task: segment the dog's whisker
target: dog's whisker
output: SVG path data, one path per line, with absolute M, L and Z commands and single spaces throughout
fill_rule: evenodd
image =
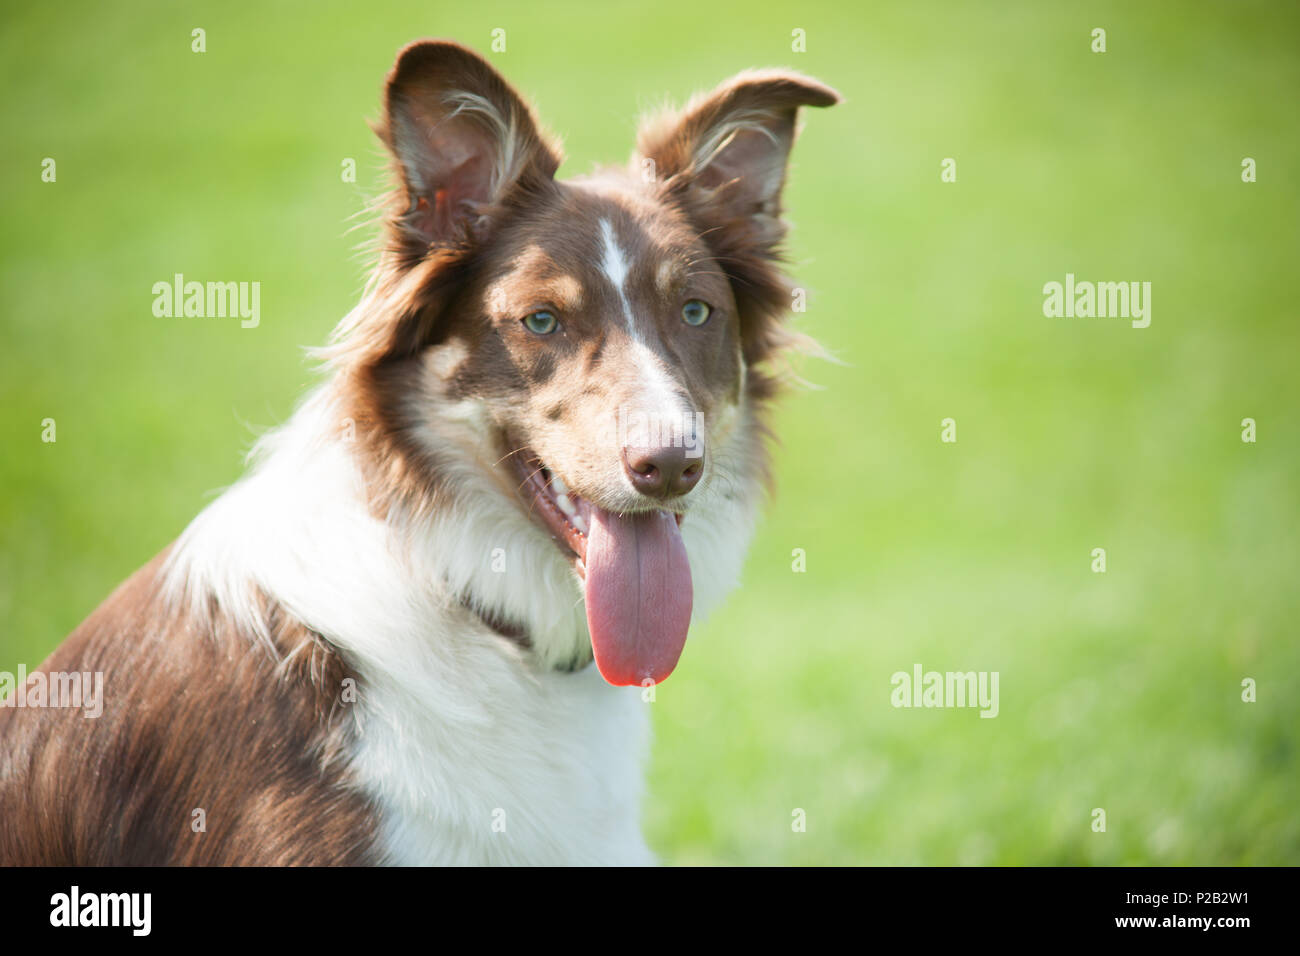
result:
M 527 450 L 528 446 L 520 446 L 520 447 L 506 453 L 492 463 L 494 467 L 499 465 L 514 455 Z

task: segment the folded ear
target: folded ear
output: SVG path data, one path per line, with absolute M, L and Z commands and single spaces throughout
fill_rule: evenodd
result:
M 394 157 L 402 185 L 402 206 L 392 221 L 401 241 L 426 249 L 430 244 L 455 243 L 472 234 L 492 205 L 505 199 L 513 190 L 535 187 L 551 180 L 561 160 L 556 150 L 545 141 L 528 106 L 486 60 L 455 42 L 417 41 L 401 50 L 386 82 L 384 121 L 377 131 Z
M 662 116 L 644 125 L 638 136 L 639 155 L 652 161 L 654 175 L 676 194 L 703 225 L 745 231 L 747 239 L 770 249 L 781 237 L 780 200 L 788 157 L 795 135 L 797 109 L 801 106 L 827 107 L 841 100 L 834 90 L 817 81 L 791 71 L 773 70 L 742 73 L 705 96 L 698 97 L 679 113 Z

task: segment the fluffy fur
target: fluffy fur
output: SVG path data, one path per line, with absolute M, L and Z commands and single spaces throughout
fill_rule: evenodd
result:
M 650 711 L 641 687 L 610 687 L 596 670 L 585 610 L 581 559 L 541 521 L 507 460 L 523 446 L 592 507 L 636 512 L 654 506 L 681 517 L 698 621 L 737 584 L 767 472 L 762 412 L 773 391 L 772 361 L 793 341 L 781 324 L 790 290 L 778 271 L 779 197 L 798 106 L 834 103 L 834 91 L 793 73 L 745 74 L 685 110 L 647 126 L 630 169 L 557 184 L 558 155 L 519 96 L 483 59 L 455 44 L 429 40 L 404 49 L 388 79 L 379 134 L 393 154 L 397 186 L 389 200 L 380 262 L 363 298 L 322 353 L 329 375 L 285 424 L 259 441 L 248 474 L 200 514 L 171 549 L 126 584 L 44 666 L 101 666 L 117 703 L 94 728 L 54 714 L 0 710 L 0 863 L 110 863 L 644 864 L 653 861 L 638 826 Z M 626 479 L 619 451 L 597 426 L 609 409 L 646 398 L 705 416 L 706 474 L 689 495 L 650 504 Z M 546 339 L 521 330 L 519 318 L 540 302 L 563 313 L 563 334 Z M 681 325 L 681 300 L 708 296 L 717 314 L 703 330 Z M 186 825 L 200 806 L 212 824 L 205 834 Z

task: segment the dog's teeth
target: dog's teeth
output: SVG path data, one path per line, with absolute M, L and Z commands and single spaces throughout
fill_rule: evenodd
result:
M 560 495 L 568 495 L 569 489 L 558 475 L 554 475 L 551 481 L 551 487 Z
M 588 531 L 587 525 L 582 516 L 575 513 L 572 517 L 571 522 L 576 530 L 585 535 Z
M 566 494 L 561 493 L 556 496 L 556 501 L 562 512 L 567 516 L 571 518 L 576 517 L 576 508 Z

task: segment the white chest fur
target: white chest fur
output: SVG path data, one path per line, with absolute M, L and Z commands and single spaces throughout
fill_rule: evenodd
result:
M 454 714 L 419 699 L 416 687 L 368 682 L 360 708 L 362 743 L 356 761 L 358 777 L 382 808 L 381 845 L 390 864 L 645 864 L 654 862 L 641 836 L 639 810 L 648 734 L 648 707 L 637 688 L 611 688 L 590 667 L 573 674 L 501 668 L 472 708 L 458 708 Z
M 359 734 L 354 777 L 380 808 L 382 855 L 391 864 L 652 863 L 640 832 L 640 801 L 649 739 L 649 708 L 639 688 L 611 688 L 591 665 L 572 672 L 555 669 L 591 655 L 580 585 L 554 543 L 472 459 L 457 467 L 457 507 L 418 522 L 371 515 L 351 447 L 330 439 L 339 417 L 326 392 L 318 392 L 287 425 L 262 441 L 256 468 L 205 510 L 184 533 L 170 561 L 169 582 L 175 597 L 204 606 L 212 597 L 255 636 L 261 629 L 259 589 L 343 651 L 363 678 L 352 705 Z M 752 527 L 753 497 L 724 493 L 727 484 L 703 490 L 682 531 L 692 567 L 697 621 L 735 585 Z M 534 645 L 529 652 L 497 635 L 460 603 L 465 593 L 527 630 Z

